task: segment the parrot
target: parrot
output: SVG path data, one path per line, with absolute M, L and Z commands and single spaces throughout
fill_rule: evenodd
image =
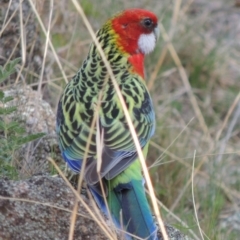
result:
M 146 196 L 144 186 L 145 182 L 142 172 L 142 166 L 121 103 L 103 60 L 94 41 L 90 46 L 88 54 L 77 73 L 67 84 L 60 98 L 57 109 L 56 128 L 60 150 L 64 160 L 73 172 L 80 173 L 82 168 L 86 184 L 101 211 L 111 219 L 118 229 L 125 231 L 124 239 L 135 239 L 136 237 L 151 240 L 158 240 L 157 227 Z M 144 56 L 154 51 L 159 34 L 158 19 L 156 15 L 150 11 L 143 9 L 126 9 L 110 18 L 96 33 L 96 37 L 111 68 L 122 95 L 141 147 L 143 154 L 146 159 L 150 139 L 155 131 L 155 114 L 152 100 L 145 81 L 144 64 Z M 97 146 L 99 134 L 102 142 L 101 147 Z M 97 170 L 99 156 L 101 160 L 100 168 Z M 83 169 L 83 159 L 86 163 Z

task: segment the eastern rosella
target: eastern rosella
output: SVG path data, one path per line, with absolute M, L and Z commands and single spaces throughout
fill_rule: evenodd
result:
M 57 130 L 61 152 L 64 159 L 73 171 L 80 172 L 84 156 L 87 156 L 84 178 L 95 200 L 102 211 L 107 214 L 106 202 L 110 211 L 111 217 L 119 229 L 122 223 L 126 231 L 139 237 L 150 240 L 157 239 L 157 229 L 145 193 L 141 165 L 121 104 L 109 75 L 95 44 L 92 43 L 87 57 L 78 72 L 67 85 L 59 102 L 57 113 Z M 148 150 L 148 143 L 155 130 L 155 115 L 152 101 L 144 80 L 144 56 L 154 50 L 158 34 L 157 17 L 151 12 L 140 9 L 130 9 L 122 12 L 109 19 L 96 34 L 98 40 L 111 67 L 124 99 L 145 157 Z M 104 185 L 106 200 L 101 189 L 99 181 L 99 175 L 96 168 L 97 164 L 97 148 L 96 143 L 97 123 L 102 134 L 103 146 L 101 152 L 101 164 L 100 175 Z M 97 120 L 92 124 L 97 110 Z M 126 239 L 133 239 L 130 235 L 126 234 Z M 89 140 L 89 148 L 86 147 Z M 95 107 L 99 104 L 99 108 Z

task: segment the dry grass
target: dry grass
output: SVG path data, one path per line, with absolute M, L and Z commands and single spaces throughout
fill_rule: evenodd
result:
M 157 198 L 162 202 L 160 205 L 163 212 L 163 219 L 186 233 L 194 239 L 236 239 L 240 231 L 240 227 L 234 224 L 231 208 L 240 213 L 240 181 L 239 177 L 240 167 L 239 159 L 240 127 L 240 80 L 239 59 L 240 55 L 239 46 L 240 38 L 239 34 L 240 26 L 238 9 L 234 8 L 234 4 L 223 0 L 214 1 L 200 0 L 177 0 L 172 3 L 166 0 L 160 1 L 126 1 L 122 0 L 117 2 L 106 0 L 100 2 L 96 0 L 89 1 L 84 0 L 80 3 L 93 29 L 97 30 L 108 17 L 124 8 L 135 7 L 146 8 L 155 12 L 161 20 L 160 26 L 162 37 L 154 53 L 146 59 L 146 66 L 147 82 L 153 98 L 157 117 L 157 129 L 150 148 L 147 162 Z M 45 50 L 42 73 L 46 69 L 46 78 L 40 77 L 41 81 L 32 84 L 38 87 L 40 93 L 42 83 L 48 91 L 47 99 L 55 110 L 64 85 L 76 72 L 87 54 L 89 44 L 92 40 L 91 35 L 85 26 L 83 14 L 77 10 L 77 2 L 73 1 L 75 5 L 67 1 L 58 1 L 52 6 L 52 1 L 42 1 L 36 5 L 33 1 L 29 0 L 38 21 Z M 22 46 L 22 56 L 25 56 L 24 33 L 22 32 L 21 40 Z M 104 225 L 100 224 L 108 237 L 115 237 Z M 72 220 L 72 224 L 77 213 L 75 208 Z M 20 20 L 21 29 L 25 28 Z M 68 239 L 72 239 L 71 231 Z M 20 68 L 19 77 L 23 69 Z

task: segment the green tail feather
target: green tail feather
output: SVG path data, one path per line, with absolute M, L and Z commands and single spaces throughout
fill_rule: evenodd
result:
M 109 209 L 113 218 L 114 222 L 118 224 L 120 228 L 122 222 L 125 230 L 130 233 L 142 238 L 150 240 L 157 240 L 157 228 L 154 222 L 148 202 L 145 193 L 141 171 L 141 165 L 139 161 L 140 160 L 136 160 L 124 171 L 116 177 L 110 181 L 108 188 L 109 190 L 107 200 Z M 128 239 L 132 239 L 129 236 Z
M 154 240 L 158 238 L 156 238 L 156 232 L 157 228 L 154 222 L 148 202 L 145 193 L 143 185 L 141 180 L 133 180 L 128 183 L 120 184 L 116 187 L 110 192 L 109 191 L 108 202 L 110 211 L 115 219 L 119 225 L 122 221 L 124 227 L 126 231 L 139 237 L 150 240 Z

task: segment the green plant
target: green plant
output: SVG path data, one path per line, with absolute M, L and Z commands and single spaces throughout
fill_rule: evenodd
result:
M 6 96 L 4 92 L 0 89 L 0 177 L 4 176 L 8 177 L 12 179 L 16 179 L 18 174 L 13 160 L 16 152 L 21 146 L 25 144 L 35 140 L 43 136 L 44 133 L 31 134 L 27 134 L 24 126 L 16 117 L 16 120 L 12 120 L 9 116 L 17 111 L 17 107 L 10 103 L 14 98 L 11 96 Z M 15 72 L 15 67 L 17 63 L 21 60 L 18 58 L 8 63 L 4 66 L 0 66 L 0 84 L 13 73 Z

